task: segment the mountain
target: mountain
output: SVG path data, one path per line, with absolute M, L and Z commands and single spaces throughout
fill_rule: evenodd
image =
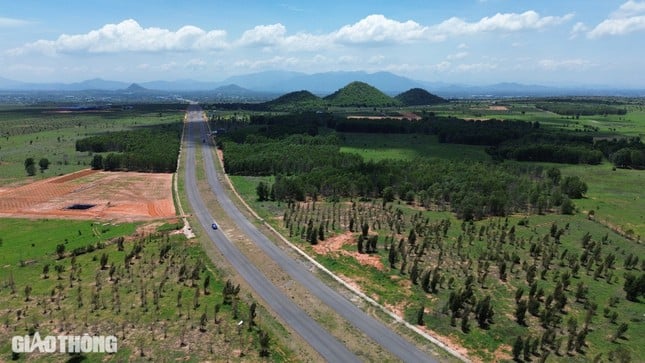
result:
M 132 83 L 131 85 L 127 87 L 124 91 L 126 92 L 133 93 L 145 93 L 151 91 L 135 83 Z
M 149 89 L 165 91 L 206 91 L 213 90 L 221 86 L 222 86 L 222 82 L 209 82 L 197 81 L 190 79 L 182 79 L 184 80 L 168 81 L 152 81 L 140 83 L 143 87 Z
M 17 89 L 24 85 L 24 83 L 22 82 L 16 81 L 9 79 L 1 77 L 0 78 L 0 89 Z
M 408 89 L 421 86 L 423 85 L 419 82 L 387 72 L 366 73 L 361 71 L 341 72 L 329 72 L 310 74 L 296 72 L 276 71 L 269 71 L 226 78 L 225 83 L 234 83 L 246 88 L 260 91 L 289 92 L 306 89 L 316 94 L 328 94 L 354 81 L 359 81 L 370 84 L 393 95 Z
M 445 99 L 420 88 L 413 88 L 394 97 L 398 100 L 403 104 L 407 106 L 433 105 L 436 104 L 446 103 L 449 102 Z
M 333 106 L 338 106 L 345 107 L 349 106 L 360 107 L 381 107 L 394 106 L 400 104 L 400 102 L 382 92 L 376 88 L 364 82 L 354 81 L 330 95 L 323 98 L 324 101 Z
M 279 111 L 287 111 L 296 109 L 301 110 L 309 109 L 307 110 L 317 109 L 323 107 L 324 103 L 319 97 L 306 90 L 302 90 L 285 94 L 271 101 L 265 103 L 268 109 Z

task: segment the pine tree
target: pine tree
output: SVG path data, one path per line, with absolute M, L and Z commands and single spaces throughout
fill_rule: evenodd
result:
M 521 336 L 518 335 L 512 347 L 512 351 L 513 359 L 516 361 L 520 361 L 521 359 L 524 343 Z

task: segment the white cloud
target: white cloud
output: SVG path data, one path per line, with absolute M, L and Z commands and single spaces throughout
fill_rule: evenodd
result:
M 455 70 L 459 72 L 475 72 L 492 70 L 497 69 L 498 65 L 494 63 L 475 63 L 471 64 L 460 64 L 455 67 Z
M 582 59 L 567 59 L 563 60 L 543 59 L 538 62 L 539 67 L 545 70 L 551 71 L 560 70 L 581 70 L 586 68 L 592 65 L 590 61 Z
M 295 66 L 300 62 L 298 58 L 292 57 L 288 57 L 276 56 L 268 59 L 252 60 L 247 59 L 236 61 L 234 64 L 235 67 L 254 70 L 256 69 L 269 68 L 284 68 L 284 66 Z
M 599 24 L 593 29 L 586 34 L 588 38 L 593 39 L 608 35 L 622 35 L 642 30 L 645 30 L 645 1 L 639 2 L 630 0 L 623 4 L 606 19 Z
M 470 22 L 457 18 L 452 18 L 433 26 L 426 26 L 411 20 L 403 21 L 393 20 L 379 14 L 369 15 L 352 24 L 345 25 L 334 31 L 322 34 L 315 34 L 304 32 L 289 34 L 285 26 L 280 23 L 256 26 L 243 32 L 236 41 L 227 42 L 227 31 L 218 29 L 209 31 L 188 24 L 175 31 L 163 28 L 151 27 L 145 28 L 132 18 L 116 24 L 107 24 L 98 29 L 82 34 L 64 34 L 53 40 L 40 40 L 6 51 L 10 55 L 20 55 L 30 53 L 39 53 L 50 55 L 77 53 L 163 52 L 185 52 L 257 47 L 266 52 L 277 50 L 284 52 L 310 51 L 314 52 L 340 47 L 350 47 L 358 45 L 382 46 L 396 44 L 443 41 L 449 36 L 469 34 L 480 32 L 509 32 L 525 30 L 538 30 L 568 21 L 573 15 L 557 16 L 542 16 L 532 10 L 521 14 L 509 13 L 485 17 L 476 22 Z M 468 46 L 462 43 L 457 47 L 464 50 Z
M 345 25 L 331 35 L 336 42 L 348 44 L 381 43 L 390 43 L 409 42 L 428 38 L 428 28 L 410 20 L 403 22 L 396 21 L 379 14 L 374 14 L 368 16 L 354 24 L 350 25 Z
M 32 52 L 41 52 L 47 54 L 84 52 L 94 53 L 139 52 L 184 51 L 202 49 L 220 49 L 226 47 L 226 32 L 222 30 L 205 31 L 195 26 L 185 26 L 173 32 L 169 30 L 155 27 L 143 28 L 133 19 L 129 19 L 117 24 L 108 24 L 97 30 L 93 30 L 85 34 L 70 35 L 64 34 L 54 41 L 40 40 L 9 51 L 10 54 L 17 55 Z
M 239 41 L 240 44 L 247 46 L 257 46 L 255 45 L 264 46 L 274 45 L 284 41 L 284 37 L 286 33 L 286 29 L 283 24 L 277 23 L 278 24 L 266 25 L 259 25 L 251 29 L 244 32 Z
M 579 34 L 587 32 L 589 29 L 585 24 L 581 22 L 577 22 L 572 28 L 571 32 L 570 33 L 570 39 L 576 39 Z
M 626 18 L 645 13 L 645 1 L 638 2 L 631 0 L 623 4 L 615 11 L 611 14 L 611 18 Z
M 460 18 L 454 17 L 444 21 L 436 26 L 432 27 L 432 31 L 438 34 L 455 35 L 465 35 L 483 32 L 493 32 L 497 31 L 508 32 L 513 32 L 527 30 L 540 30 L 550 26 L 558 25 L 568 21 L 573 18 L 573 14 L 569 14 L 562 16 L 541 16 L 536 12 L 531 10 L 520 14 L 514 13 L 498 13 L 491 17 L 485 17 L 476 22 L 467 22 Z
M 0 27 L 4 27 L 8 28 L 11 27 L 16 27 L 25 26 L 31 24 L 31 22 L 26 20 L 3 17 L 0 17 Z
M 460 52 L 453 54 L 451 54 L 446 57 L 447 60 L 457 60 L 462 59 L 468 56 L 469 54 L 468 52 L 462 51 L 464 52 Z

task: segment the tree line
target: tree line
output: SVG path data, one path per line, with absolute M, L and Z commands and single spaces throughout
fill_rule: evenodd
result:
M 267 190 L 263 189 L 261 198 L 268 197 L 283 201 L 323 197 L 335 199 L 342 197 L 359 198 L 383 198 L 384 203 L 393 201 L 395 197 L 408 202 L 416 202 L 425 207 L 452 211 L 465 219 L 477 219 L 490 215 L 505 215 L 509 213 L 533 211 L 542 213 L 555 208 L 565 213 L 573 213 L 572 199 L 582 197 L 586 191 L 586 184 L 577 178 L 562 180 L 559 170 L 554 168 L 546 170 L 538 166 L 530 166 L 514 163 L 499 164 L 464 161 L 431 160 L 422 158 L 409 161 L 400 160 L 364 161 L 359 155 L 341 152 L 338 138 L 332 134 L 323 136 L 295 135 L 274 139 L 256 135 L 247 137 L 247 142 L 224 141 L 220 144 L 224 151 L 224 164 L 227 172 L 234 175 L 276 176 L 274 184 Z
M 172 172 L 176 171 L 176 166 L 182 129 L 182 123 L 156 125 L 149 127 L 141 127 L 133 130 L 110 132 L 81 139 L 76 141 L 76 151 L 100 153 L 110 152 L 106 155 L 95 154 L 91 164 L 93 169 L 103 169 L 107 171 L 124 170 L 148 172 Z

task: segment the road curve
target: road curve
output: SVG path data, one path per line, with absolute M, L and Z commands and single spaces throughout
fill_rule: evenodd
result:
M 223 209 L 238 226 L 246 234 L 273 260 L 286 272 L 325 304 L 329 306 L 359 330 L 371 338 L 384 348 L 404 362 L 437 362 L 437 360 L 418 349 L 415 345 L 405 339 L 379 321 L 364 312 L 339 293 L 322 282 L 308 270 L 308 266 L 294 260 L 259 231 L 239 210 L 231 201 L 218 178 L 209 144 L 203 144 L 204 163 L 206 168 L 206 175 L 211 188 Z M 199 114 L 199 121 L 203 120 Z M 204 130 L 203 125 L 200 130 Z
M 285 323 L 289 325 L 327 361 L 332 362 L 360 362 L 360 360 L 339 341 L 325 330 L 287 297 L 262 274 L 221 232 L 211 228 L 211 224 L 214 219 L 210 214 L 199 193 L 196 180 L 195 149 L 201 146 L 206 160 L 206 165 L 210 165 L 212 170 L 212 157 L 208 145 L 201 141 L 206 137 L 205 125 L 202 119 L 201 109 L 196 106 L 189 106 L 187 133 L 184 138 L 186 159 L 185 180 L 185 188 L 194 214 L 197 218 L 209 237 L 230 263 L 255 291 Z M 216 176 L 209 171 L 209 179 Z

